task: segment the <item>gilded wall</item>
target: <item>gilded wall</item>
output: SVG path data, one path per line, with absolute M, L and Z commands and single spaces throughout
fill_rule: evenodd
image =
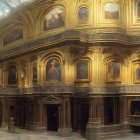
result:
M 16 14 L 12 17 L 3 20 L 8 23 L 0 25 L 0 60 L 1 64 L 0 71 L 0 83 L 2 87 L 12 86 L 21 87 L 31 87 L 34 85 L 40 85 L 44 86 L 49 84 L 70 86 L 72 85 L 83 86 L 103 86 L 115 84 L 116 85 L 134 85 L 140 83 L 140 70 L 139 43 L 140 37 L 139 33 L 140 29 L 140 0 L 86 0 L 58 0 L 50 2 L 44 1 L 34 3 L 27 8 L 23 8 Z M 15 82 L 11 83 L 10 78 L 11 73 L 15 79 Z

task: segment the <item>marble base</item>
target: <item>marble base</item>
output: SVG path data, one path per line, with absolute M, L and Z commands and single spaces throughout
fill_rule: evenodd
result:
M 63 137 L 67 137 L 71 136 L 72 132 L 72 128 L 59 128 L 58 131 L 58 135 Z

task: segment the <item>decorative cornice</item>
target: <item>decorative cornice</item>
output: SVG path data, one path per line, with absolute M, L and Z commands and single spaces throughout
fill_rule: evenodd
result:
M 74 44 L 75 42 L 73 41 L 79 41 L 77 42 L 82 43 L 94 45 L 104 45 L 111 44 L 115 43 L 116 45 L 119 44 L 128 47 L 135 46 L 140 44 L 140 36 L 129 36 L 117 33 L 97 33 L 91 34 L 85 33 L 81 31 L 73 30 L 68 30 L 57 34 L 40 39 L 17 46 L 10 46 L 12 47 L 5 50 L 1 50 L 0 53 L 0 60 L 14 56 L 19 55 L 26 53 L 30 53 L 33 51 L 41 50 L 50 48 L 55 44 L 54 48 L 55 47 L 56 47 L 58 43 L 59 45 L 60 48 L 60 44 L 59 43 L 62 43 L 62 45 L 68 46 L 70 42 Z
M 59 86 L 55 85 L 53 86 L 47 85 L 43 87 L 42 86 L 38 86 L 31 88 L 21 89 L 23 88 L 0 88 L 0 95 L 21 95 L 19 96 L 26 95 L 36 95 L 41 94 L 41 95 L 45 94 L 49 94 L 53 95 L 58 94 L 64 94 L 64 93 L 68 94 L 72 95 L 71 94 L 75 95 L 75 94 L 80 96 L 81 95 L 115 95 L 121 95 L 119 96 L 127 95 L 136 96 L 134 95 L 140 96 L 140 85 L 120 85 L 122 84 L 116 85 L 115 84 L 113 85 L 95 86 L 84 86 L 86 87 L 78 86 L 67 86 L 63 85 Z

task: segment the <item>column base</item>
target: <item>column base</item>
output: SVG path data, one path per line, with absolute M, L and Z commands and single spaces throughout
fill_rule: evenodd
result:
M 86 136 L 88 140 L 93 140 L 94 137 L 94 140 L 101 140 L 100 135 L 100 129 L 101 131 L 100 123 L 100 119 L 96 118 L 92 118 L 94 119 L 90 118 L 88 124 L 87 125 L 86 132 Z
M 8 123 L 6 122 L 2 122 L 1 125 L 2 128 L 7 127 L 8 127 Z
M 39 132 L 43 132 L 46 131 L 46 127 L 38 124 L 39 123 L 34 123 L 33 126 L 33 131 Z
M 128 122 L 120 123 L 120 124 L 104 125 L 100 125 L 100 123 L 98 122 L 89 122 L 87 126 L 86 133 L 87 139 L 89 140 L 93 140 L 94 137 L 94 140 L 98 140 L 111 139 L 123 137 L 129 136 L 131 132 L 130 127 Z
M 67 137 L 71 136 L 72 130 L 73 129 L 69 127 L 67 128 L 59 128 L 58 131 L 58 135 L 63 137 Z

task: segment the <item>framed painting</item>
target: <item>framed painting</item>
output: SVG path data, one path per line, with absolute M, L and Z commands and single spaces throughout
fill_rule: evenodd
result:
M 135 63 L 134 66 L 134 82 L 136 83 L 140 83 L 140 63 Z
M 89 11 L 87 7 L 81 7 L 78 12 L 78 19 L 80 22 L 84 22 L 88 20 L 89 15 Z
M 17 85 L 18 83 L 17 70 L 17 69 L 15 65 L 10 65 L 8 68 L 8 85 Z
M 44 31 L 45 31 L 58 28 L 65 26 L 64 15 L 64 8 L 62 7 L 58 7 L 56 8 L 55 8 L 48 12 L 44 19 Z
M 2 84 L 2 74 L 3 76 L 2 72 L 2 68 L 0 66 L 0 87 Z
M 140 0 L 138 0 L 137 7 L 138 11 L 137 12 L 138 17 L 140 17 Z
M 90 81 L 90 80 L 89 76 L 90 78 L 89 71 L 90 67 L 89 60 L 81 60 L 77 62 L 76 65 L 76 81 L 78 82 L 82 81 L 81 82 L 83 81 L 84 82 Z
M 46 81 L 61 81 L 61 66 L 59 61 L 57 60 L 59 59 L 53 58 L 49 60 L 46 65 Z
M 109 62 L 107 66 L 107 81 L 110 82 L 120 82 L 121 80 L 121 63 L 115 62 Z
M 119 18 L 119 5 L 116 3 L 108 3 L 104 5 L 105 17 L 105 19 L 108 19 L 113 20 L 111 19 L 118 20 Z
M 23 38 L 23 32 L 22 28 L 16 28 L 12 30 L 3 38 L 3 45 L 6 45 L 15 41 L 19 40 Z
M 33 83 L 37 83 L 37 79 L 38 75 L 37 70 L 37 63 L 35 63 L 33 64 L 32 73 L 32 81 Z

